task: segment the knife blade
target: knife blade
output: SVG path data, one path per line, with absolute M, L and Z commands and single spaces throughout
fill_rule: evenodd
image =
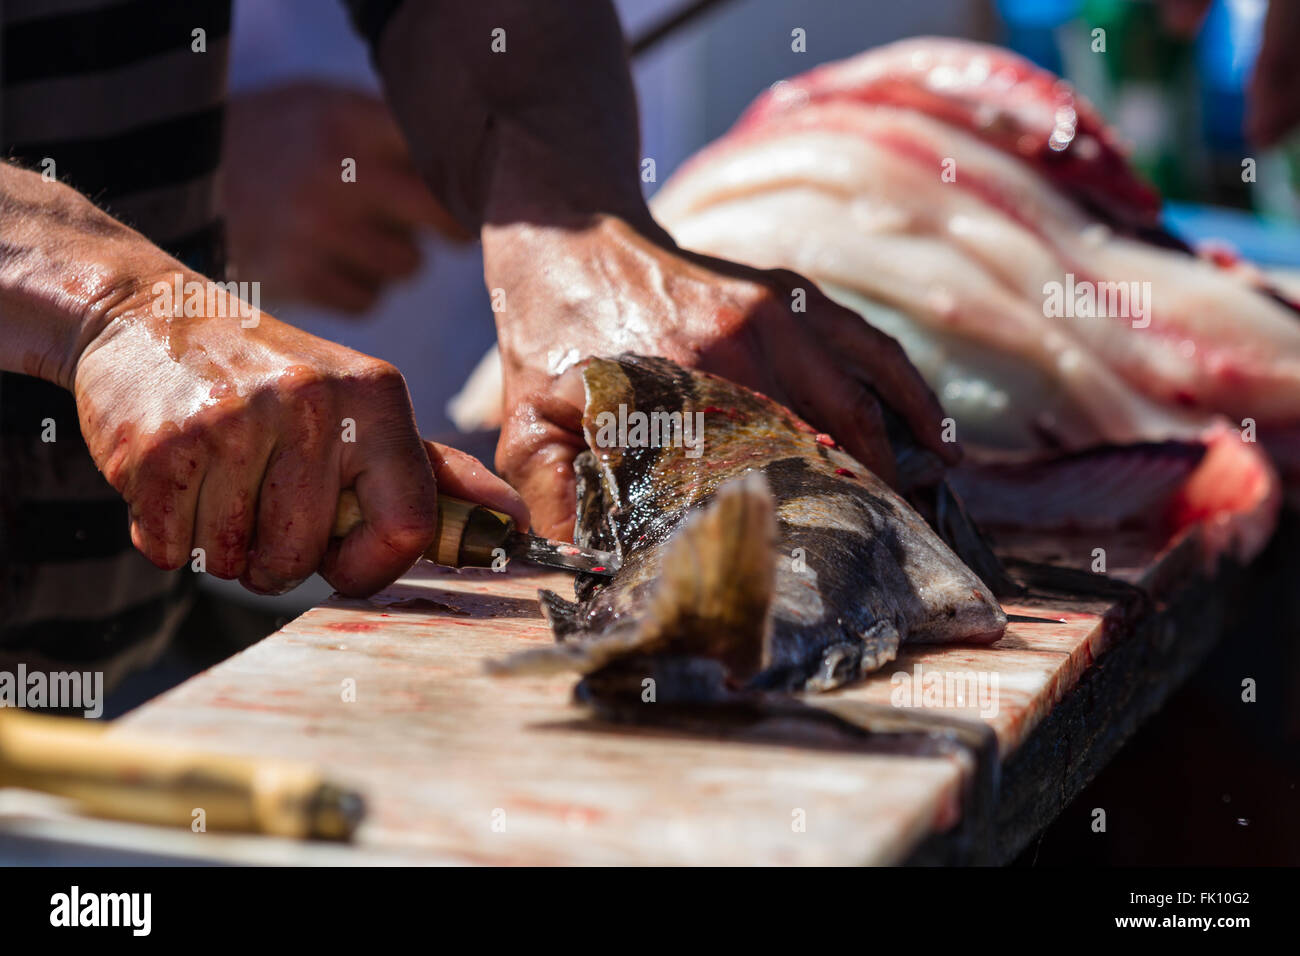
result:
M 498 568 L 515 559 L 533 564 L 572 572 L 612 576 L 620 566 L 617 555 L 539 536 L 518 530 L 512 517 L 482 505 L 446 495 L 439 495 L 437 500 L 438 524 L 433 543 L 422 557 L 442 566 L 456 568 L 471 567 Z M 334 537 L 343 537 L 364 520 L 354 491 L 344 490 L 340 495 L 335 518 Z

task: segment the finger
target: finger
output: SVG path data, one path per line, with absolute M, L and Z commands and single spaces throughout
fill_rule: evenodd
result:
M 864 378 L 872 384 L 881 398 L 904 420 L 918 442 L 952 465 L 961 459 L 961 449 L 956 443 L 943 441 L 943 410 L 937 398 L 896 340 L 876 330 L 859 316 L 847 310 L 841 310 L 845 318 L 833 317 L 826 336 L 828 342 L 841 356 L 851 376 Z
M 529 508 L 533 532 L 542 536 L 571 541 L 576 517 L 576 487 L 573 470 L 573 461 L 583 448 L 567 440 L 559 440 L 533 445 L 518 466 L 511 467 L 512 480 Z
M 386 219 L 401 226 L 431 228 L 449 238 L 462 241 L 472 238 L 471 234 L 455 220 L 436 198 L 408 161 L 400 165 L 389 165 L 382 170 L 382 187 L 371 194 L 378 212 Z
M 572 366 L 552 382 L 547 393 L 534 398 L 533 404 L 537 412 L 542 418 L 581 439 L 582 420 L 586 403 L 586 391 L 582 372 L 588 363 L 584 361 L 578 365 Z
M 315 258 L 298 266 L 300 278 L 297 283 L 308 302 L 351 315 L 359 315 L 371 310 L 378 300 L 382 287 L 379 281 L 360 276 L 346 267 L 327 260 Z
M 205 571 L 223 579 L 239 578 L 246 568 L 248 551 L 252 547 L 257 515 L 258 491 L 273 441 L 246 414 L 218 414 L 221 408 L 213 406 L 214 424 L 203 433 L 209 462 L 199 489 L 194 530 L 194 545 L 203 550 Z
M 217 459 L 204 478 L 197 503 L 194 539 L 195 546 L 203 549 L 206 572 L 226 580 L 239 578 L 246 569 L 248 552 L 252 546 L 257 515 L 259 478 L 266 462 L 259 457 L 255 464 L 239 466 Z
M 570 368 L 542 391 L 515 405 L 505 422 L 496 454 L 497 470 L 519 491 L 531 513 L 533 530 L 548 537 L 571 541 L 576 514 L 576 486 L 573 473 L 573 461 L 587 446 L 582 431 L 582 418 L 586 400 L 582 374 L 585 362 Z
M 318 569 L 327 546 L 337 502 L 341 450 L 333 421 L 335 416 L 331 384 L 318 372 L 302 366 L 288 369 L 279 378 L 275 395 L 278 405 L 279 427 L 275 447 L 267 450 L 264 469 L 256 477 L 255 527 L 240 581 L 247 589 L 261 593 L 280 593 L 296 586 Z
M 882 413 L 871 391 L 860 382 L 841 371 L 835 370 L 820 377 L 817 389 L 810 394 L 805 387 L 799 394 L 807 395 L 807 418 L 826 429 L 831 439 L 891 487 L 897 484 L 896 468 Z
M 548 537 L 571 540 L 576 513 L 576 487 L 573 474 L 573 461 L 586 446 L 580 434 L 546 419 L 532 403 L 518 406 L 506 419 L 496 456 L 498 470 L 519 492 L 530 511 L 533 530 Z
M 246 567 L 239 579 L 246 588 L 257 593 L 278 595 L 295 587 L 320 568 L 328 546 L 339 495 L 338 465 L 321 446 L 320 440 L 308 440 L 301 444 L 284 443 L 271 455 L 258 495 L 256 525 Z
M 377 285 L 383 282 L 407 277 L 417 272 L 422 260 L 422 254 L 411 227 L 390 225 L 372 216 L 362 221 L 332 224 L 317 231 L 312 242 L 324 258 L 344 267 L 348 272 L 361 278 L 369 284 Z
M 345 191 L 348 199 L 363 203 L 359 208 L 381 208 L 387 219 L 400 224 L 431 227 L 447 237 L 460 242 L 473 237 L 437 200 L 422 179 L 412 160 L 406 136 L 383 101 L 366 92 L 332 88 L 329 92 L 335 103 L 335 118 L 342 132 L 337 146 L 349 150 L 348 154 L 358 157 L 357 188 Z
M 179 437 L 168 440 L 149 456 L 128 490 L 127 499 L 130 503 L 132 543 L 156 566 L 170 570 L 181 567 L 190 560 L 197 500 L 206 464 L 201 446 L 194 440 Z
M 424 444 L 437 484 L 438 492 L 481 504 L 514 517 L 519 529 L 530 528 L 530 517 L 528 509 L 520 495 L 507 483 L 495 475 L 479 460 L 460 450 L 425 440 Z
M 393 369 L 386 381 L 376 384 L 376 407 L 387 410 L 381 419 L 356 418 L 356 441 L 344 444 L 340 486 L 355 489 L 363 521 L 340 542 L 333 542 L 323 561 L 322 574 L 341 594 L 365 597 L 386 586 L 407 570 L 433 542 L 437 523 L 436 486 L 428 455 L 417 434 L 404 381 Z M 395 416 L 392 410 L 401 408 L 405 404 L 405 416 Z

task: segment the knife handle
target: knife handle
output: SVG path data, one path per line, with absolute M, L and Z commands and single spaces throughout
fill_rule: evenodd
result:
M 483 505 L 439 493 L 437 500 L 437 529 L 434 540 L 422 557 L 446 567 L 492 567 L 498 549 L 505 549 L 516 528 L 514 518 Z M 343 537 L 363 521 L 359 500 L 351 489 L 340 492 L 333 532 L 333 537 Z
M 297 762 L 210 753 L 162 739 L 107 733 L 107 726 L 96 721 L 39 715 L 0 709 L 0 787 L 17 787 L 71 798 L 81 811 L 100 817 L 171 826 L 192 826 L 195 809 L 203 808 L 207 828 L 269 834 L 295 838 L 348 839 L 365 813 L 361 795 L 328 781 L 314 766 Z

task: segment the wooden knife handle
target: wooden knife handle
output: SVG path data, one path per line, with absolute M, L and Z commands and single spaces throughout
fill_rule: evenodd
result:
M 200 809 L 207 829 L 263 833 L 295 838 L 347 839 L 365 812 L 361 795 L 328 782 L 313 766 L 297 762 L 216 754 L 141 736 L 106 734 L 107 727 L 96 722 L 0 710 L 0 784 L 70 797 L 83 812 L 107 818 L 191 828 Z
M 515 530 L 515 522 L 511 517 L 483 505 L 439 493 L 437 500 L 438 525 L 434 541 L 424 554 L 425 558 L 445 567 L 487 567 L 492 565 L 495 550 L 504 547 Z M 343 537 L 363 521 L 359 500 L 353 490 L 347 489 L 340 493 L 333 532 L 334 537 Z

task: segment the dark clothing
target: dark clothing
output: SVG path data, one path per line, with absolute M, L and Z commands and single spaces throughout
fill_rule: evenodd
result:
M 222 228 L 215 208 L 232 9 L 230 0 L 0 0 L 0 154 L 28 169 L 51 172 L 196 271 L 213 279 L 223 278 Z M 0 660 L 94 662 L 112 678 L 152 658 L 169 639 L 191 598 L 192 574 L 155 569 L 130 543 L 127 507 L 97 471 L 81 436 L 73 396 L 60 388 L 25 375 L 0 373 Z M 345 0 L 358 28 L 374 43 L 401 0 Z
M 0 50 L 0 150 L 6 158 L 34 171 L 48 170 L 200 273 L 222 277 L 221 232 L 215 201 L 231 14 L 229 0 L 135 0 L 0 0 L 4 42 Z M 170 637 L 188 605 L 193 578 L 188 572 L 168 573 L 153 567 L 130 543 L 127 506 L 99 474 L 82 439 L 72 394 L 44 381 L 19 374 L 0 374 L 0 662 L 22 660 L 34 665 L 72 662 L 104 668 L 108 681 L 152 658 Z M 203 29 L 201 45 L 192 31 Z

